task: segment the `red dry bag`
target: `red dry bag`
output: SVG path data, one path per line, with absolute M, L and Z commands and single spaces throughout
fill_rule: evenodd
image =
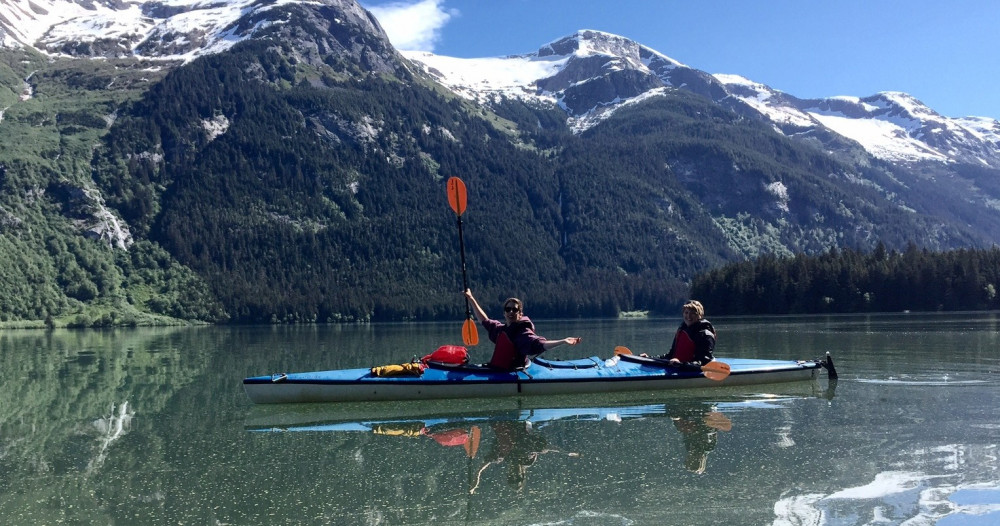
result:
M 460 365 L 468 362 L 468 352 L 466 347 L 454 345 L 443 345 L 433 352 L 423 357 L 420 361 L 425 364 L 429 361 L 441 362 L 442 363 Z

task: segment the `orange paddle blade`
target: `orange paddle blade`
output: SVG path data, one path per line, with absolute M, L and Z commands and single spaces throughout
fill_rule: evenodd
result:
M 468 458 L 475 458 L 477 453 L 481 438 L 481 432 L 478 426 L 472 425 L 469 432 L 470 438 L 465 444 L 465 448 Z
M 731 369 L 730 365 L 725 363 L 714 360 L 701 367 L 704 376 L 712 380 L 721 381 L 730 375 Z
M 479 341 L 478 333 L 475 321 L 470 318 L 464 322 L 462 330 L 463 342 L 468 346 L 476 346 Z
M 464 213 L 467 205 L 467 194 L 466 187 L 463 181 L 457 177 L 451 177 L 447 182 L 447 190 L 449 203 L 454 212 L 460 216 Z
M 614 349 L 614 354 L 617 355 L 629 355 L 634 354 L 627 347 L 623 346 L 616 346 Z
M 722 413 L 717 411 L 714 411 L 707 414 L 704 418 L 705 425 L 718 430 L 729 432 L 732 428 L 732 421 Z

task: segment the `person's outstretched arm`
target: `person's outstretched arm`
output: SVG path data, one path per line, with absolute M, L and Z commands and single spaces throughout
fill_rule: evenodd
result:
M 559 340 L 545 340 L 542 344 L 545 350 L 549 350 L 555 347 L 566 344 L 567 345 L 575 345 L 579 344 L 583 339 L 579 337 L 569 337 Z

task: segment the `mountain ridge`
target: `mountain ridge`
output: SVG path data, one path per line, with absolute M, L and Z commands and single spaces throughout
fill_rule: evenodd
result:
M 568 112 L 570 119 L 584 124 L 574 128 L 581 132 L 623 102 L 662 87 L 687 90 L 707 96 L 722 104 L 729 98 L 737 99 L 791 137 L 822 126 L 845 138 L 859 143 L 874 156 L 892 162 L 916 162 L 925 161 L 978 163 L 1000 170 L 1000 121 L 984 117 L 949 118 L 940 115 L 910 95 L 900 92 L 885 92 L 865 97 L 835 97 L 803 100 L 738 75 L 726 74 L 709 74 L 685 65 L 657 51 L 621 36 L 593 30 L 582 30 L 542 46 L 534 53 L 484 59 L 456 59 L 423 52 L 403 52 L 404 56 L 420 64 L 439 81 L 460 95 L 487 103 L 494 96 L 520 97 L 528 100 L 555 101 Z M 582 86 L 602 81 L 606 87 L 628 71 L 644 76 L 645 80 L 632 81 L 627 88 L 597 90 L 597 98 L 581 96 Z M 505 83 L 491 85 L 489 76 L 481 72 L 486 67 L 514 72 Z M 548 68 L 533 68 L 535 60 L 545 59 Z
M 573 129 L 583 131 L 621 103 L 662 87 L 685 88 L 720 102 L 733 96 L 792 136 L 821 126 L 858 143 L 876 157 L 892 162 L 919 162 L 924 161 L 977 163 L 1000 170 L 1000 121 L 986 117 L 944 117 L 904 92 L 884 92 L 867 96 L 839 96 L 804 100 L 735 74 L 709 74 L 686 65 L 627 37 L 597 30 L 584 29 L 542 45 L 535 53 L 478 59 L 458 59 L 425 52 L 402 52 L 407 58 L 423 66 L 428 73 L 461 96 L 484 102 L 495 96 L 511 96 L 560 105 L 568 113 Z M 255 0 L 230 0 L 223 2 L 111 0 L 76 2 L 64 0 L 12 0 L 0 7 L 0 42 L 5 46 L 26 45 L 47 54 L 77 56 L 132 56 L 145 59 L 190 61 L 198 56 L 222 52 L 275 22 L 246 23 L 270 10 L 311 1 L 283 0 L 260 6 Z M 350 12 L 357 19 L 367 18 L 377 27 L 377 21 L 353 1 L 326 0 L 320 3 Z M 506 80 L 486 69 L 508 73 Z

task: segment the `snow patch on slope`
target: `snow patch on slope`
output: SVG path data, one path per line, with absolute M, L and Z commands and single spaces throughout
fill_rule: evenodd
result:
M 804 127 L 813 127 L 816 123 L 808 114 L 788 105 L 781 101 L 779 96 L 782 92 L 773 89 L 765 85 L 750 80 L 738 75 L 726 74 L 714 74 L 715 78 L 727 86 L 730 90 L 737 91 L 737 87 L 748 95 L 734 95 L 747 104 L 777 124 Z
M 556 101 L 551 95 L 543 94 L 534 86 L 536 80 L 554 75 L 562 69 L 569 57 L 556 55 L 541 57 L 529 55 L 486 58 L 458 58 L 436 55 L 428 52 L 416 51 L 400 51 L 404 56 L 422 66 L 425 71 L 454 92 L 468 99 L 483 102 L 495 95 L 504 95 L 514 97 L 542 98 L 552 102 Z
M 909 135 L 908 130 L 914 123 L 912 121 L 889 119 L 861 119 L 848 117 L 840 113 L 815 110 L 808 113 L 826 127 L 843 136 L 858 142 L 872 155 L 889 161 L 908 161 L 931 160 L 945 162 L 948 157 Z
M 624 100 L 619 100 L 618 104 L 607 106 L 599 107 L 581 116 L 568 118 L 568 125 L 574 134 L 579 134 L 607 119 L 617 110 L 631 106 L 652 98 L 660 96 L 664 96 L 668 88 L 662 87 L 650 90 L 635 97 Z
M 717 74 L 713 76 L 724 84 L 730 94 L 753 108 L 775 124 L 776 129 L 789 133 L 791 128 L 809 129 L 821 125 L 840 135 L 855 141 L 876 157 L 893 162 L 915 162 L 920 161 L 951 162 L 964 151 L 974 151 L 977 142 L 995 150 L 1000 146 L 1000 122 L 993 119 L 971 117 L 962 119 L 952 119 L 938 114 L 910 95 L 900 92 L 882 92 L 867 98 L 844 96 L 804 101 L 738 75 Z M 979 162 L 991 166 L 991 159 L 980 157 Z

